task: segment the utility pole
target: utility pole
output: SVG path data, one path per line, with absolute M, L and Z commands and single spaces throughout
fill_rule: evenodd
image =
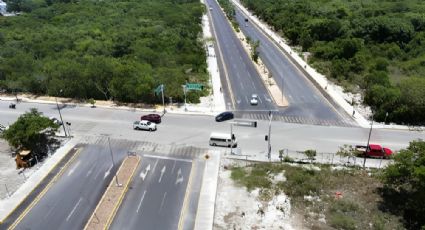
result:
M 163 107 L 163 113 L 164 115 L 166 111 L 165 108 L 164 93 L 164 86 L 162 83 L 161 88 L 162 99 Z
M 115 168 L 115 164 L 113 156 L 113 154 L 110 142 L 110 137 L 108 137 L 108 143 L 111 157 L 112 161 L 113 168 Z M 117 187 L 118 187 L 122 186 L 119 184 L 117 174 L 115 174 L 115 178 Z
M 60 109 L 58 105 L 57 97 L 55 97 L 57 107 L 60 117 L 62 125 L 64 132 L 66 138 L 67 134 L 65 126 L 65 123 L 63 121 Z M 60 93 L 62 93 L 62 89 L 61 88 Z
M 187 92 L 186 85 L 182 85 L 184 94 L 184 99 L 185 111 L 187 111 L 186 94 L 186 90 Z
M 270 162 L 271 160 L 271 123 L 273 115 L 271 111 L 269 111 L 269 123 L 268 138 L 268 147 L 267 151 L 268 155 L 267 155 Z
M 363 168 L 365 168 L 366 160 L 367 151 L 371 148 L 369 147 L 370 141 L 370 139 L 373 126 L 373 121 L 374 113 L 372 110 L 372 119 L 370 128 L 368 138 L 366 149 L 365 154 L 364 152 L 364 157 Z
M 231 140 L 231 148 L 230 146 L 231 151 L 232 152 L 230 152 L 232 156 L 233 154 L 233 123 L 230 123 L 230 132 L 231 136 L 230 134 Z

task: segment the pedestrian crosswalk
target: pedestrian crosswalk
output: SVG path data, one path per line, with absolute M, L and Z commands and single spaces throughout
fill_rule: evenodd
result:
M 137 154 L 142 156 L 145 154 L 151 154 L 162 156 L 177 158 L 190 159 L 194 159 L 202 157 L 208 152 L 208 148 L 201 148 L 183 144 L 160 144 L 151 142 L 143 141 L 135 141 L 120 139 L 109 138 L 101 135 L 102 136 L 87 136 L 81 137 L 80 144 L 93 145 L 99 145 L 107 147 L 110 145 L 113 149 L 119 149 L 126 152 L 130 155 Z
M 353 121 L 348 119 L 340 120 L 313 119 L 313 118 L 298 116 L 293 116 L 282 114 L 274 111 L 273 116 L 273 121 L 280 121 L 288 123 L 307 124 L 314 125 L 331 126 L 354 127 L 358 125 Z M 255 120 L 269 120 L 268 112 L 235 112 L 235 117 L 237 118 Z

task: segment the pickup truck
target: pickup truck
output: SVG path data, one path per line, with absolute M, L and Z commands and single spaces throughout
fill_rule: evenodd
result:
M 393 152 L 391 149 L 380 146 L 382 145 L 374 144 L 369 144 L 369 145 L 368 149 L 367 146 L 363 145 L 357 145 L 355 146 L 357 151 L 359 152 L 358 156 L 363 156 L 366 154 L 367 157 L 376 157 L 380 158 L 381 157 L 386 158 L 390 158 L 393 153 Z

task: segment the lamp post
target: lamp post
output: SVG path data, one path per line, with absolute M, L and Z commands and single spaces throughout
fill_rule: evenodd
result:
M 115 163 L 114 161 L 113 154 L 110 142 L 110 137 L 108 137 L 108 144 L 109 148 L 112 161 L 113 168 L 114 166 L 115 168 Z M 118 187 L 122 186 L 120 185 L 118 179 L 117 174 L 115 174 L 115 178 L 117 187 Z
M 270 162 L 271 160 L 271 124 L 272 118 L 273 116 L 271 111 L 269 111 L 269 120 L 270 118 L 269 122 L 268 137 L 268 147 L 267 152 L 268 154 L 267 155 Z
M 389 114 L 388 113 L 387 111 L 386 114 L 384 121 L 384 124 L 386 124 L 386 121 Z
M 57 97 L 55 97 L 55 99 L 57 107 L 60 117 L 62 125 L 64 132 L 66 138 L 67 135 L 66 129 L 65 127 L 65 123 L 63 121 L 60 109 L 58 105 Z M 58 92 L 62 93 L 62 89 Z
M 370 149 L 369 145 L 370 143 L 370 139 L 372 131 L 373 125 L 373 121 L 374 113 L 372 110 L 372 117 L 371 124 L 369 132 L 368 139 L 366 147 L 366 152 L 364 153 L 364 157 L 363 168 L 365 168 L 366 158 L 367 153 L 368 149 Z
M 182 85 L 184 94 L 184 99 L 185 111 L 187 111 L 186 95 L 186 91 L 187 91 L 186 85 Z

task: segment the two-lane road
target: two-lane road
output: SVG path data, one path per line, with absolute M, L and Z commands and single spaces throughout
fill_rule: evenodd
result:
M 188 184 L 192 167 L 192 160 L 186 159 L 170 158 L 148 155 L 144 155 L 138 170 L 135 175 L 125 198 L 111 226 L 111 229 L 148 229 L 155 230 L 178 229 Z
M 104 190 L 111 180 L 117 169 L 118 164 L 112 165 L 111 157 L 107 148 L 96 145 L 92 145 L 84 147 L 76 158 L 66 169 L 57 181 L 51 181 L 52 185 L 36 204 L 26 213 L 16 226 L 15 229 L 20 230 L 30 229 L 34 230 L 57 229 L 83 229 L 89 217 L 103 194 Z M 126 152 L 118 149 L 114 149 L 114 156 L 117 163 L 121 162 Z
M 227 19 L 216 1 L 212 0 L 207 0 L 206 2 L 211 9 L 209 12 L 210 17 L 212 20 L 213 31 L 215 32 L 218 54 L 221 55 L 223 61 L 222 65 L 226 71 L 222 71 L 221 78 L 222 82 L 230 84 L 230 88 L 226 89 L 233 95 L 233 102 L 234 106 L 229 109 L 240 111 L 264 111 L 275 110 L 277 109 L 270 97 L 267 90 L 264 85 L 249 56 L 234 33 Z M 259 104 L 253 107 L 250 103 L 252 93 L 253 94 L 257 94 L 259 99 Z

